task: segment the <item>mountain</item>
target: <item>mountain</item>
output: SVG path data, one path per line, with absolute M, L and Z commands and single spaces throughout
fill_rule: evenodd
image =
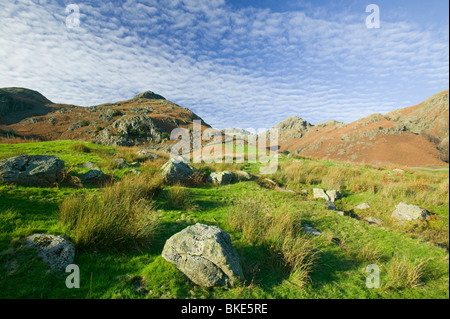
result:
M 379 114 L 374 114 L 346 125 L 337 121 L 329 121 L 316 125 L 312 125 L 297 117 L 291 117 L 274 126 L 279 128 L 279 143 L 280 151 L 287 151 L 304 156 L 329 160 L 363 163 L 380 164 L 392 164 L 408 166 L 419 166 L 444 165 L 448 161 L 449 91 L 445 90 L 429 98 L 418 105 L 393 111 L 385 115 Z
M 113 103 L 109 103 L 88 107 L 53 103 L 36 91 L 20 88 L 2 88 L 0 92 L 0 134 L 8 132 L 20 137 L 44 140 L 71 139 L 90 141 L 108 145 L 126 146 L 164 143 L 168 140 L 173 129 L 179 127 L 187 128 L 192 125 L 193 120 L 203 120 L 197 115 L 189 110 L 167 100 L 162 96 L 150 91 L 141 93 L 128 100 Z M 211 127 L 202 121 L 203 128 Z

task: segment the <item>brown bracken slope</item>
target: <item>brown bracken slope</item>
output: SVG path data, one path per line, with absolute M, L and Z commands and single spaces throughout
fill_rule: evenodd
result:
M 281 151 L 287 151 L 309 157 L 330 160 L 380 165 L 389 164 L 414 167 L 415 166 L 424 166 L 447 165 L 448 159 L 449 91 L 445 90 L 431 97 L 425 101 L 415 106 L 390 112 L 384 116 L 380 114 L 374 114 L 346 125 L 336 121 L 330 121 L 315 125 L 305 125 L 303 120 L 299 119 L 301 126 L 308 128 L 298 132 L 291 129 L 279 130 L 279 143 Z M 278 123 L 277 127 L 295 127 L 290 117 L 288 126 Z

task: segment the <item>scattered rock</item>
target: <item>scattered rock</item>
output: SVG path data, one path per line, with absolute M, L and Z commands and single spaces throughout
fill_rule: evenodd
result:
M 403 202 L 400 202 L 392 214 L 391 217 L 396 219 L 399 220 L 407 221 L 416 220 L 422 220 L 426 219 L 429 215 L 428 211 L 418 206 L 414 205 L 409 205 Z
M 337 215 L 341 216 L 345 216 L 345 212 L 341 211 L 337 211 Z
M 368 209 L 371 207 L 366 203 L 362 203 L 360 204 L 356 206 L 355 205 L 355 209 L 361 209 L 359 210 Z
M 61 270 L 65 270 L 68 265 L 73 263 L 75 255 L 75 250 L 74 246 L 71 242 L 64 238 L 60 236 L 49 235 L 45 234 L 34 234 L 27 237 L 25 241 L 27 245 L 36 249 L 40 257 L 53 269 Z
M 381 225 L 383 224 L 383 220 L 373 217 L 366 217 L 365 220 L 370 224 Z
M 234 177 L 234 175 L 232 172 L 228 171 L 225 171 L 221 172 L 214 172 L 209 175 L 208 180 L 210 183 L 221 185 L 227 185 L 231 183 Z
M 188 227 L 169 238 L 166 242 L 162 253 L 162 257 L 173 264 L 191 280 L 198 285 L 207 287 L 220 286 L 224 287 L 231 286 L 234 282 L 244 280 L 243 272 L 238 255 L 231 243 L 231 239 L 228 233 L 218 227 L 205 225 L 199 223 Z
M 95 163 L 88 161 L 86 162 L 81 164 L 80 167 L 85 168 L 93 168 L 97 166 Z
M 138 162 L 133 162 L 128 166 L 136 168 L 141 167 L 141 164 Z
M 320 236 L 322 233 L 311 226 L 307 224 L 303 224 L 302 226 L 304 230 L 307 234 L 311 234 L 316 236 Z
M 336 205 L 332 202 L 331 201 L 327 201 L 325 204 L 326 208 L 329 210 L 335 210 L 333 211 L 337 210 L 337 209 Z
M 127 161 L 123 158 L 118 158 L 114 160 L 115 164 L 115 167 L 119 169 L 128 168 L 128 166 Z
M 197 171 L 195 168 L 188 164 L 173 158 L 172 158 L 161 167 L 162 174 L 165 180 L 170 183 L 185 183 L 189 181 L 189 180 Z
M 141 171 L 137 170 L 133 168 L 134 169 L 131 169 L 124 173 L 127 174 L 141 175 Z
M 336 190 L 332 190 L 326 191 L 322 189 L 316 188 L 314 188 L 313 191 L 314 198 L 323 198 L 327 201 L 329 201 L 333 202 L 338 199 L 340 198 L 340 193 Z
M 327 194 L 323 189 L 315 188 L 314 187 L 313 192 L 314 198 L 323 198 L 328 201 L 330 200 L 329 196 Z
M 238 181 L 250 181 L 253 177 L 252 175 L 244 171 L 236 171 L 235 173 L 235 177 L 236 177 Z
M 136 153 L 140 159 L 156 159 L 160 157 L 156 154 L 145 150 L 141 150 Z
M 340 198 L 340 193 L 336 190 L 328 190 L 330 191 L 326 191 L 326 193 L 328 196 L 331 202 L 336 202 L 334 201 Z
M 50 187 L 62 181 L 63 176 L 64 162 L 57 157 L 44 155 L 22 155 L 0 161 L 0 181 L 27 186 L 35 186 Z
M 102 171 L 97 167 L 95 167 L 84 174 L 82 175 L 81 180 L 82 182 L 95 180 L 96 179 L 104 175 L 103 171 Z

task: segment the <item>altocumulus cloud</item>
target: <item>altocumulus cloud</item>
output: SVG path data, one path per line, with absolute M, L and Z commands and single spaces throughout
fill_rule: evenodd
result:
M 190 108 L 215 127 L 267 128 L 292 115 L 297 115 L 313 123 L 334 119 L 349 122 L 376 112 L 381 113 L 420 102 L 425 97 L 448 87 L 449 65 L 448 25 L 428 26 L 394 19 L 383 21 L 381 29 L 367 29 L 365 25 L 365 6 L 355 6 L 350 10 L 333 6 L 333 11 L 324 8 L 314 11 L 314 5 L 308 3 L 309 10 L 274 11 L 270 9 L 248 7 L 237 8 L 222 0 L 83 1 L 18 0 L 13 2 L 1 1 L 0 6 L 0 87 L 20 86 L 38 90 L 53 101 L 85 106 L 127 99 L 142 91 L 152 90 L 181 105 Z M 72 29 L 66 27 L 66 5 L 76 3 L 80 10 L 80 27 Z

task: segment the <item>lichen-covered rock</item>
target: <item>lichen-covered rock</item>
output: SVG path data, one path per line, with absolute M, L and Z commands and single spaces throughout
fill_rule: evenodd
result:
M 244 171 L 236 171 L 235 174 L 235 179 L 238 181 L 250 181 L 252 179 L 252 175 Z
M 104 175 L 103 171 L 101 170 L 97 167 L 95 167 L 84 174 L 82 175 L 81 180 L 83 182 L 87 181 L 91 181 L 99 178 Z
M 227 287 L 232 286 L 234 282 L 243 281 L 244 277 L 242 268 L 239 257 L 231 243 L 231 239 L 228 233 L 218 227 L 205 225 L 199 223 L 188 227 L 168 239 L 165 244 L 162 254 L 163 258 L 172 263 L 190 279 L 195 283 L 201 286 L 210 287 L 216 286 Z
M 139 159 L 145 159 L 143 160 L 150 159 L 157 159 L 159 156 L 156 154 L 155 153 L 144 150 L 141 150 L 136 153 Z
M 366 203 L 362 203 L 360 204 L 356 206 L 355 205 L 355 209 L 363 210 L 365 209 L 369 209 L 370 207 L 370 205 Z
M 55 156 L 39 155 L 22 155 L 0 161 L 0 181 L 27 186 L 35 186 L 50 187 L 61 181 L 63 177 L 64 161 Z
M 29 236 L 25 239 L 25 243 L 29 246 L 34 248 L 37 250 L 38 254 L 52 269 L 63 270 L 69 265 L 73 263 L 75 255 L 75 249 L 73 244 L 68 240 L 63 237 L 59 236 L 50 235 L 44 234 L 34 234 Z
M 426 219 L 429 215 L 428 211 L 418 206 L 414 205 L 409 205 L 403 202 L 400 202 L 392 214 L 391 217 L 396 219 L 399 220 L 407 221 L 418 220 L 422 220 Z
M 329 190 L 327 191 L 326 192 L 326 193 L 329 197 L 331 202 L 335 202 L 336 200 L 340 198 L 340 194 L 339 191 L 335 190 Z
M 124 158 L 116 158 L 118 159 L 114 159 L 114 166 L 119 169 L 128 168 L 129 166 L 127 162 Z
M 208 179 L 209 182 L 214 184 L 223 185 L 227 185 L 231 183 L 233 181 L 234 175 L 232 172 L 228 171 L 224 171 L 222 172 L 215 172 L 211 173 Z
M 323 198 L 328 201 L 330 200 L 329 196 L 327 194 L 323 189 L 315 188 L 313 190 L 313 194 L 314 198 Z
M 162 174 L 165 180 L 169 183 L 187 183 L 190 179 L 197 171 L 194 167 L 177 159 L 172 158 L 161 167 Z

